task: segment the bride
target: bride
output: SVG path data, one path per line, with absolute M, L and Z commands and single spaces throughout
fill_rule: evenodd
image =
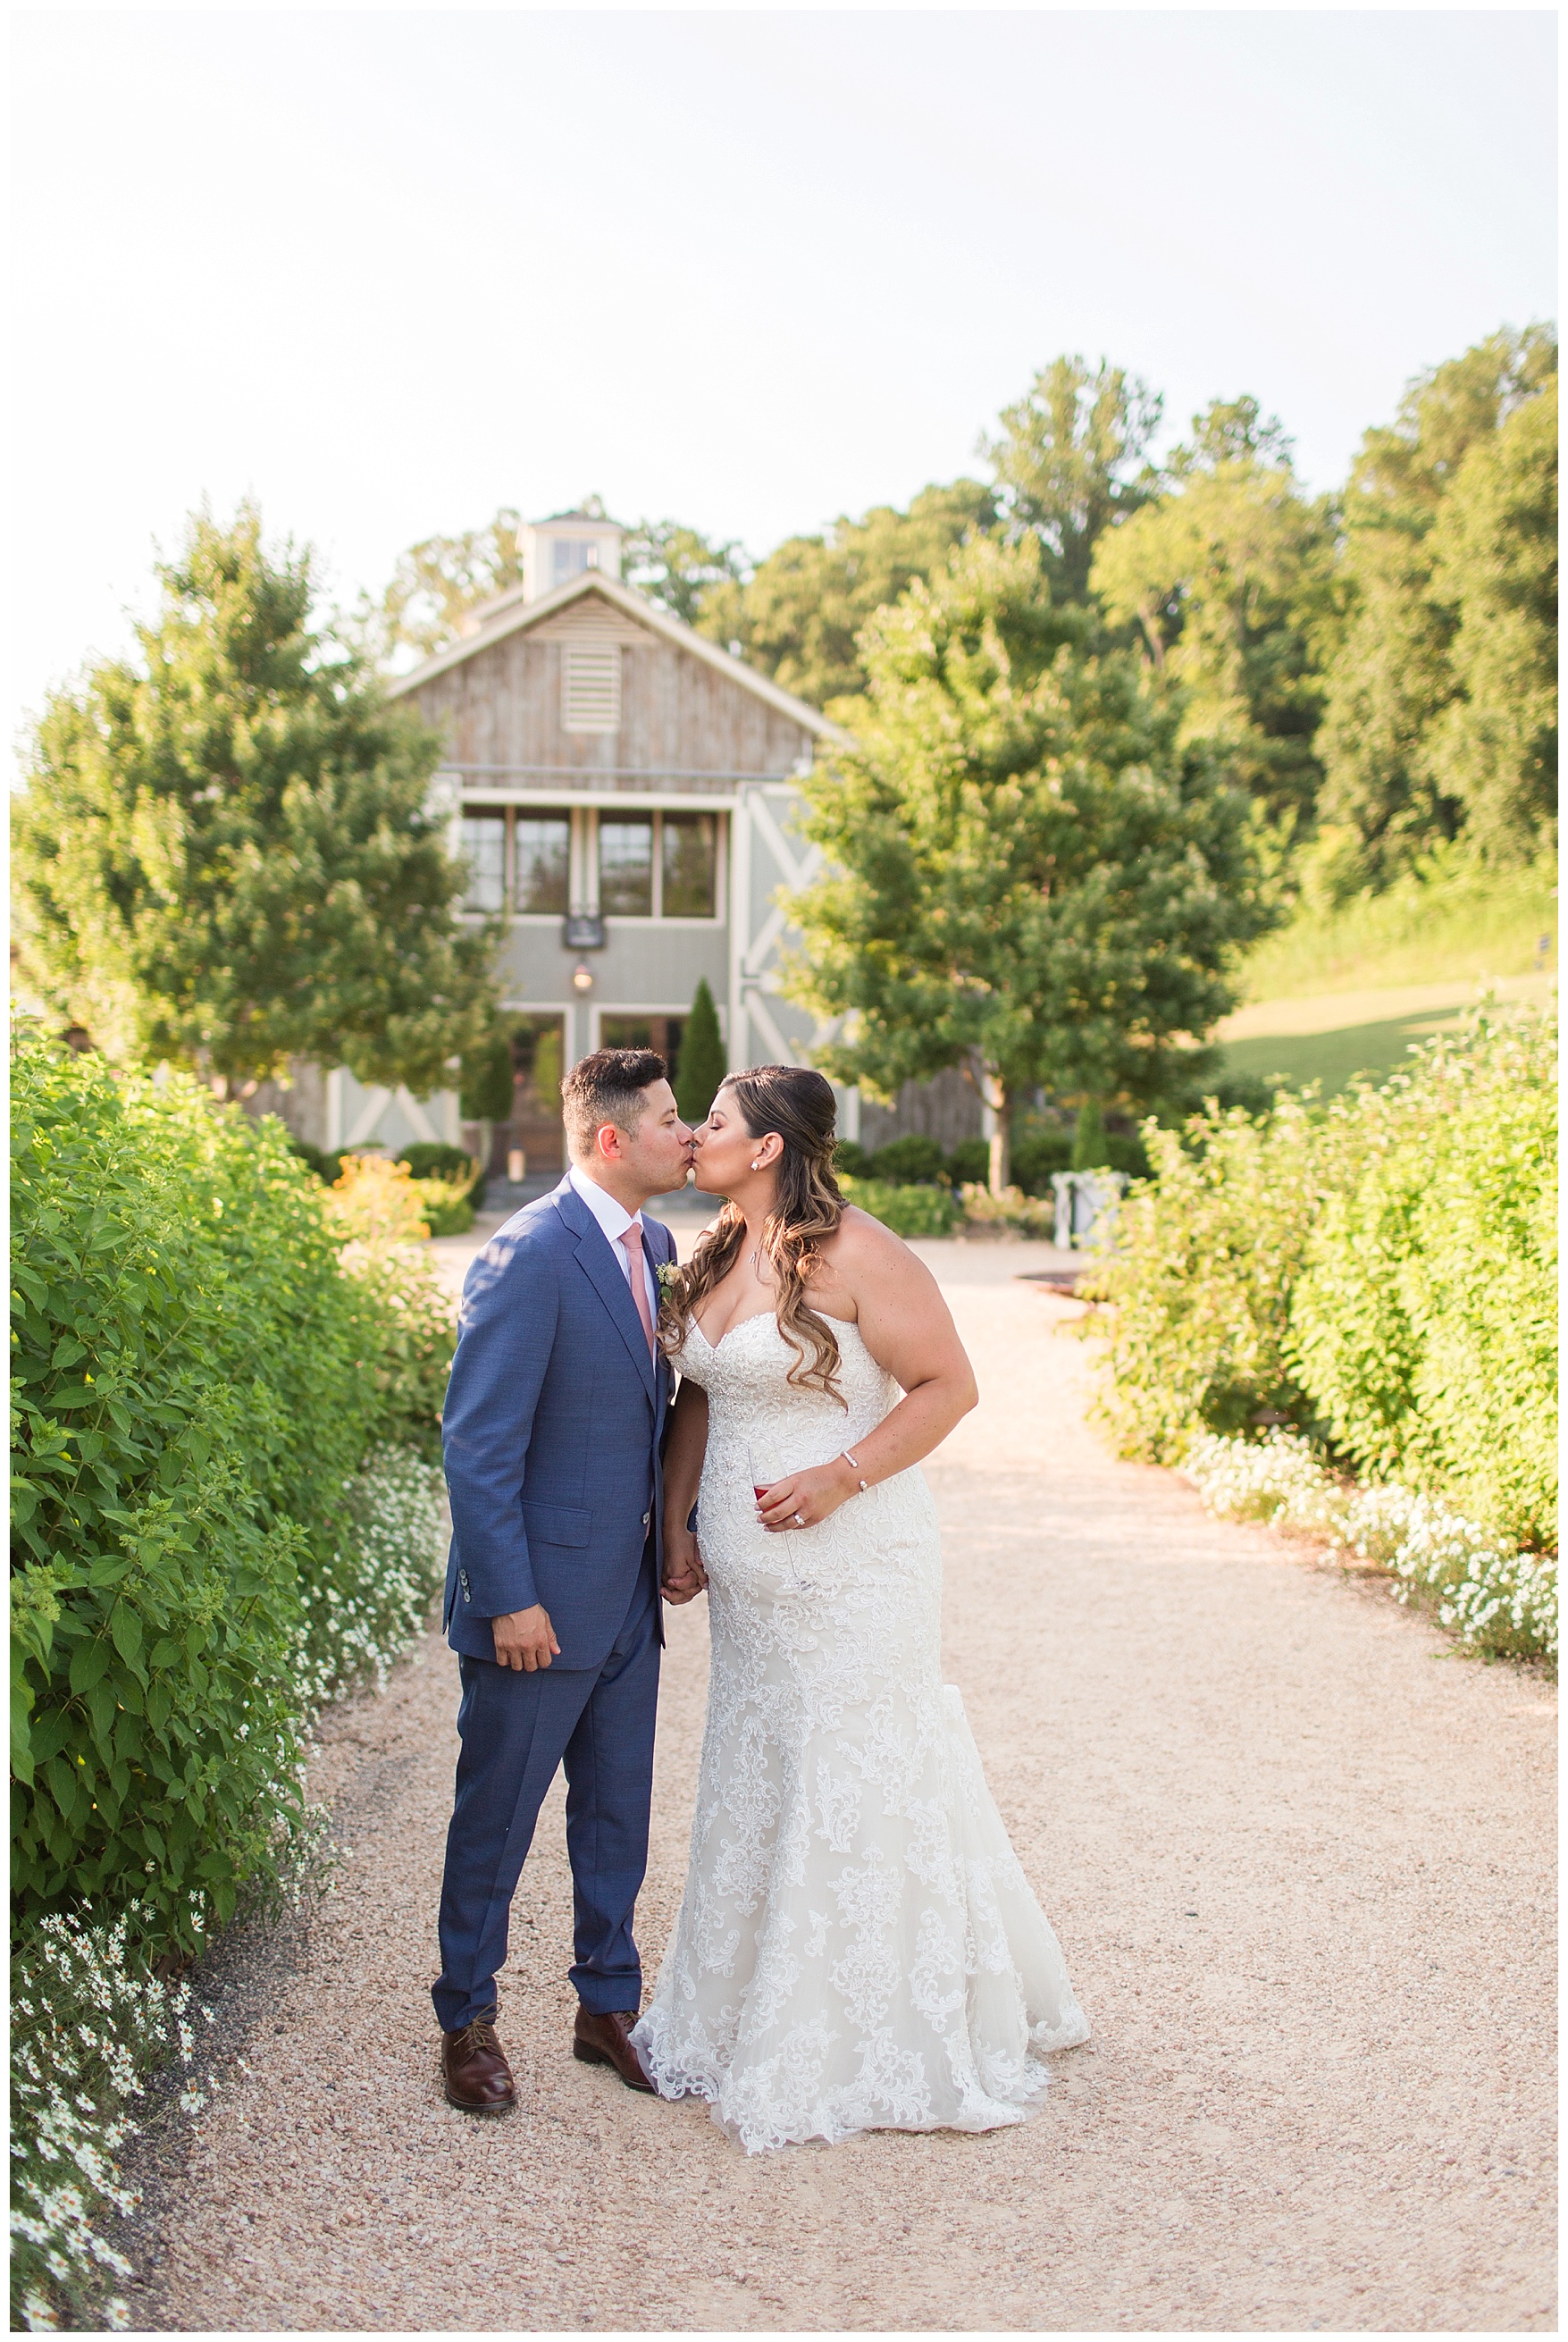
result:
M 696 1186 L 728 1199 L 717 1223 L 665 1286 L 659 1336 L 683 1376 L 665 1454 L 665 1596 L 677 1603 L 708 1590 L 712 1650 L 709 1702 L 685 1893 L 654 1996 L 633 2037 L 660 2093 L 704 2097 L 727 2133 L 749 2152 L 875 2128 L 983 2130 L 1024 2119 L 1048 2084 L 1043 2056 L 1087 2038 L 1057 1941 L 1029 1887 L 990 1796 L 957 1691 L 940 1680 L 940 1546 L 933 1501 L 917 1465 L 977 1401 L 973 1373 L 934 1278 L 899 1238 L 840 1196 L 833 1174 L 834 1095 L 821 1074 L 776 1065 L 730 1076 L 694 1140 Z

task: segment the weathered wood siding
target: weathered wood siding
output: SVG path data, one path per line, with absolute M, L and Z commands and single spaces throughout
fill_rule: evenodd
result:
M 446 733 L 450 760 L 457 768 L 544 769 L 582 774 L 584 784 L 613 772 L 776 776 L 787 775 L 815 744 L 803 727 L 695 655 L 643 628 L 593 596 L 560 617 L 490 645 L 421 687 L 414 696 L 424 718 Z M 573 643 L 618 648 L 621 660 L 621 724 L 615 733 L 567 732 L 562 723 L 563 653 Z

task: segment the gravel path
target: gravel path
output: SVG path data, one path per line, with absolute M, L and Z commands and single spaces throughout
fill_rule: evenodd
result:
M 1036 2122 L 982 2137 L 885 2135 L 746 2160 L 694 2105 L 652 2104 L 570 2057 L 570 1900 L 557 1786 L 520 1888 L 501 2023 L 524 2102 L 508 2123 L 478 2125 L 442 2103 L 427 1988 L 453 1761 L 455 1662 L 434 1639 L 383 1697 L 335 1716 L 316 1771 L 349 1842 L 339 1885 L 245 2045 L 249 2068 L 205 2119 L 162 2215 L 156 2273 L 136 2295 L 138 2325 L 189 2330 L 1552 2330 L 1553 1694 L 1526 1673 L 1468 1663 L 1377 1589 L 1311 1566 L 1264 1531 L 1213 1523 L 1177 1477 L 1114 1462 L 1084 1426 L 1092 1354 L 1069 1334 L 1076 1307 L 1017 1279 L 1034 1247 L 928 1245 L 981 1378 L 982 1404 L 928 1466 L 945 1534 L 947 1650 L 1004 1817 L 1060 1936 L 1095 2039 L 1057 2060 L 1061 2083 Z M 705 1624 L 699 1605 L 674 1616 L 661 1714 L 653 1859 L 638 1930 L 652 1967 L 677 1904 L 705 1688 Z

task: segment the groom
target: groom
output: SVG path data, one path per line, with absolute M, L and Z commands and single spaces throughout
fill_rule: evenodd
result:
M 464 1284 L 457 1348 L 444 1412 L 444 1458 L 454 1526 L 443 1617 L 461 1662 L 460 1755 L 439 1915 L 442 1973 L 434 1987 L 447 2101 L 474 2114 L 503 2114 L 515 2105 L 515 2085 L 495 2034 L 496 1974 L 506 1956 L 510 1906 L 544 1797 L 563 1763 L 575 1919 L 576 2057 L 613 2066 L 630 2087 L 650 2088 L 628 2035 L 639 2009 L 642 1978 L 631 1919 L 645 1867 L 660 1647 L 661 1446 L 671 1375 L 654 1340 L 660 1266 L 675 1258 L 669 1230 L 640 1215 L 648 1198 L 684 1185 L 692 1148 L 658 1054 L 617 1048 L 582 1058 L 561 1086 L 572 1169 L 554 1193 L 514 1214 L 473 1263 Z

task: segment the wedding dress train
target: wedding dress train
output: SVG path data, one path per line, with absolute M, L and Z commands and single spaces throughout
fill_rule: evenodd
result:
M 772 1476 L 828 1461 L 873 1430 L 898 1396 L 854 1325 L 835 1320 L 847 1406 L 786 1382 L 794 1356 L 769 1314 L 744 1318 L 714 1347 L 694 1326 L 676 1363 L 709 1393 L 709 1427 L 697 1514 L 712 1643 L 709 1703 L 684 1897 L 654 1997 L 634 2035 L 663 2095 L 700 2094 L 731 2137 L 750 2152 L 874 2128 L 984 2130 L 1025 2119 L 1049 2083 L 1042 2056 L 1088 2037 L 1056 1938 L 1028 1885 L 991 1797 L 958 1692 L 940 1680 L 941 1561 L 934 1507 L 922 1473 L 912 1468 L 855 1497 L 815 1527 L 771 1535 L 755 1521 L 752 1458 L 770 1455 Z

